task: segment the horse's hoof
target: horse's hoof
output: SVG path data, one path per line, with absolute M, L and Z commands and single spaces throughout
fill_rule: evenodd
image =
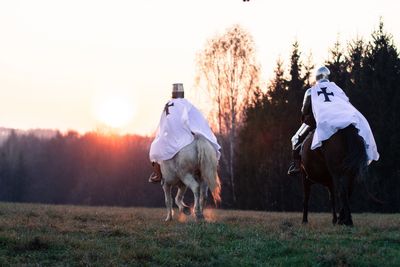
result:
M 338 221 L 338 225 L 340 225 L 353 226 L 353 222 L 351 218 L 349 219 L 340 218 L 339 216 Z
M 205 218 L 203 214 L 196 214 L 196 219 L 200 221 L 204 220 L 204 218 Z
M 336 225 L 337 221 L 337 218 L 333 218 L 332 220 L 332 224 L 335 225 Z
M 173 221 L 172 220 L 172 216 L 167 216 L 165 220 L 165 222 Z
M 302 222 L 303 226 L 304 225 L 308 224 L 308 221 L 304 220 Z
M 339 225 L 343 225 L 345 221 L 343 217 L 344 216 L 340 216 L 340 214 L 337 220 L 337 224 Z
M 353 222 L 351 219 L 346 221 L 343 223 L 347 226 L 352 227 L 353 226 Z
M 182 211 L 185 215 L 191 215 L 191 211 L 190 207 L 187 207 L 185 206 Z

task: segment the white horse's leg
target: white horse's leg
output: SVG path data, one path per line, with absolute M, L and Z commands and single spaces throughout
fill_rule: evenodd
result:
M 183 214 L 190 215 L 191 213 L 190 209 L 183 201 L 184 195 L 186 191 L 187 188 L 185 184 L 180 184 L 179 186 L 178 184 L 178 189 L 177 194 L 175 198 L 175 202 L 178 207 L 179 207 L 179 211 L 185 213 Z
M 205 207 L 208 195 L 208 187 L 206 182 L 204 181 L 202 181 L 200 187 L 200 208 L 202 213 L 203 211 L 203 210 Z
M 164 183 L 162 187 L 163 187 L 164 192 L 165 196 L 165 202 L 167 210 L 167 216 L 165 220 L 166 221 L 171 221 L 173 216 L 172 204 L 171 187 L 169 184 L 165 183 Z
M 191 174 L 188 174 L 184 176 L 182 180 L 185 185 L 191 189 L 194 195 L 194 206 L 195 214 L 198 219 L 203 219 L 204 217 L 201 210 L 199 200 L 200 202 L 200 188 L 199 184 L 194 178 Z

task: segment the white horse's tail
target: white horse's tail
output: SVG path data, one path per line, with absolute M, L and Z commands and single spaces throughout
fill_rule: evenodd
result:
M 200 135 L 196 135 L 197 143 L 197 147 L 198 157 L 200 168 L 201 176 L 207 184 L 212 194 L 215 204 L 221 203 L 221 196 L 220 198 L 221 189 L 221 185 L 217 170 L 218 161 L 216 152 L 214 148 L 210 142 L 204 137 Z

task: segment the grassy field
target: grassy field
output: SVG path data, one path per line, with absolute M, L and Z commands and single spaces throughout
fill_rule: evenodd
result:
M 400 266 L 400 214 L 357 214 L 353 216 L 355 227 L 331 226 L 331 215 L 310 213 L 308 225 L 301 225 L 301 213 L 283 213 L 217 210 L 206 210 L 206 222 L 197 222 L 191 217 L 175 216 L 177 220 L 167 223 L 163 221 L 165 209 L 62 206 L 28 204 L 0 203 L 0 266 L 184 266 Z

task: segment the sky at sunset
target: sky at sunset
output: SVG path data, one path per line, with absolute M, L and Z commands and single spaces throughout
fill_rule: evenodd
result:
M 123 133 L 152 134 L 157 126 L 160 114 L 171 93 L 172 83 L 183 82 L 187 98 L 200 107 L 204 105 L 199 99 L 203 91 L 195 91 L 194 83 L 196 54 L 205 46 L 207 39 L 222 33 L 233 24 L 239 24 L 253 36 L 256 45 L 258 61 L 261 65 L 264 83 L 271 78 L 276 61 L 280 56 L 287 64 L 292 43 L 298 39 L 301 50 L 305 54 L 312 52 L 314 64 L 322 64 L 328 55 L 328 51 L 338 38 L 343 44 L 358 36 L 369 40 L 370 34 L 377 26 L 382 16 L 386 30 L 393 35 L 396 45 L 400 48 L 400 2 L 395 0 L 363 1 L 296 1 L 282 0 L 278 1 L 254 0 L 247 2 L 240 0 L 202 0 L 90 1 L 84 0 L 12 1 L 0 0 L 0 127 L 28 129 L 32 128 L 73 129 L 82 132 L 99 129 L 105 125 L 118 128 Z

